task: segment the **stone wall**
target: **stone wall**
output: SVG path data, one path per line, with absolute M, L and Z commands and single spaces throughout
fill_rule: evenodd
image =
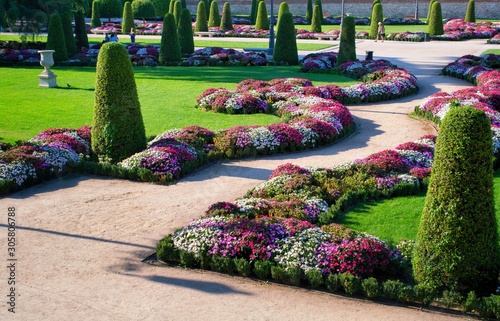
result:
M 425 0 L 382 0 L 384 17 L 397 17 L 414 16 L 418 3 L 418 14 L 420 18 L 425 19 L 427 15 L 429 1 Z M 489 19 L 500 19 L 500 0 L 475 0 L 476 14 L 476 18 Z M 468 0 L 440 0 L 443 18 L 464 18 L 468 2 Z M 372 0 L 344 0 L 344 12 L 359 17 L 371 17 Z M 322 5 L 324 14 L 335 16 L 341 16 L 341 0 L 328 1 L 323 0 Z M 232 14 L 249 14 L 252 0 L 237 0 L 230 2 Z M 292 14 L 305 16 L 307 0 L 289 0 L 288 3 Z M 187 0 L 187 4 L 191 13 L 195 14 L 198 1 Z M 282 1 L 274 1 L 273 8 L 275 16 L 277 14 L 279 6 Z M 270 15 L 270 0 L 266 0 L 268 13 Z M 219 9 L 222 13 L 223 1 L 219 0 Z

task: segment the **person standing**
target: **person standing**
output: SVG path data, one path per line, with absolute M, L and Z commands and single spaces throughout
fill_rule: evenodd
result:
M 135 35 L 134 28 L 131 28 L 130 33 L 130 40 L 133 45 L 135 42 Z
M 376 42 L 379 38 L 379 37 L 381 38 L 381 42 L 384 42 L 385 34 L 385 28 L 382 22 L 378 22 L 378 26 L 377 35 L 375 41 Z

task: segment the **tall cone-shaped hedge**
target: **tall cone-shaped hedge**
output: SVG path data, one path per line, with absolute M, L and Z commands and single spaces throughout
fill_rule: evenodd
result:
M 258 6 L 259 0 L 252 0 L 251 10 L 250 14 L 250 18 L 251 22 L 255 24 L 256 20 Z
M 337 65 L 347 62 L 352 61 L 356 61 L 355 32 L 355 22 L 353 16 L 348 16 L 344 18 L 341 33 L 339 49 L 337 61 Z
M 186 0 L 181 0 L 181 5 L 182 9 L 188 8 L 187 7 L 187 5 Z
M 182 9 L 179 26 L 178 31 L 180 50 L 181 48 L 181 54 L 190 54 L 194 53 L 194 42 L 192 26 L 191 19 L 191 15 L 190 10 L 186 8 Z
M 275 31 L 277 34 L 278 32 L 280 20 L 281 17 L 284 12 L 290 12 L 289 6 L 287 2 L 282 2 L 279 7 L 278 12 Z
M 77 51 L 81 51 L 83 47 L 84 48 L 89 48 L 89 45 L 87 33 L 85 21 L 85 17 L 83 11 L 77 10 L 75 13 L 75 34 Z
M 434 1 L 432 5 L 431 16 L 429 20 L 428 32 L 431 36 L 438 35 L 442 35 L 444 34 L 444 30 L 442 18 L 442 13 L 441 6 L 440 2 L 436 1 Z
M 94 28 L 99 27 L 102 25 L 101 19 L 100 16 L 100 12 L 99 7 L 100 5 L 98 1 L 94 1 L 93 3 L 92 1 L 92 12 L 90 26 Z
M 372 11 L 370 27 L 369 36 L 372 37 L 376 37 L 377 35 L 378 26 L 378 22 L 382 22 L 383 24 L 383 8 L 381 3 L 375 3 L 373 6 Z
M 124 46 L 118 43 L 111 42 L 103 44 L 99 52 L 96 70 L 96 76 L 93 123 L 91 132 L 92 150 L 100 158 L 116 163 L 132 155 L 145 149 L 146 145 L 145 131 L 131 61 L 127 51 Z
M 323 23 L 323 18 L 324 20 L 323 15 L 322 4 L 321 0 L 315 0 L 315 6 L 318 6 L 319 8 L 319 14 L 321 19 L 321 23 Z
M 430 20 L 432 10 L 432 6 L 433 2 L 437 1 L 435 0 L 430 0 L 428 7 L 428 11 L 426 20 L 426 24 L 428 25 Z
M 180 62 L 181 58 L 181 50 L 178 37 L 178 33 L 177 28 L 173 14 L 169 13 L 164 16 L 162 34 L 160 48 L 159 56 L 159 60 L 160 64 L 165 65 L 169 65 Z
M 312 22 L 313 12 L 312 0 L 308 0 L 307 2 L 305 18 L 310 24 Z
M 198 3 L 197 12 L 197 13 L 195 25 L 195 31 L 199 31 L 203 32 L 204 31 L 208 31 L 208 24 L 207 19 L 205 6 L 205 2 L 202 0 Z
M 475 2 L 474 0 L 470 0 L 468 3 L 467 9 L 465 17 L 465 22 L 474 22 L 476 21 L 475 16 Z
M 169 4 L 169 8 L 168 13 L 172 13 L 172 14 L 174 13 L 174 9 L 175 3 L 177 0 L 171 0 Z
M 456 107 L 451 109 L 442 121 L 437 140 L 433 165 L 425 204 L 419 227 L 416 246 L 413 259 L 414 276 L 418 282 L 426 283 L 438 289 L 453 289 L 465 293 L 472 290 L 484 293 L 495 289 L 500 269 L 500 254 L 498 244 L 497 224 L 495 216 L 493 189 L 493 151 L 491 125 L 485 113 L 472 107 Z
M 213 0 L 211 3 L 210 8 L 210 12 L 208 24 L 209 27 L 219 27 L 221 23 L 221 19 L 220 14 L 218 7 L 218 4 L 216 0 Z
M 310 31 L 313 32 L 322 32 L 321 24 L 321 20 L 319 6 L 315 5 L 313 10 L 313 14 L 312 19 Z
M 121 32 L 124 34 L 128 34 L 132 28 L 135 28 L 132 6 L 130 1 L 126 1 L 124 5 L 123 15 L 122 20 L 122 25 Z
M 73 31 L 73 29 L 71 13 L 67 11 L 68 12 L 64 12 L 61 16 L 61 21 L 65 39 L 66 48 L 68 56 L 70 56 L 76 54 L 77 50 L 76 45 L 76 40 Z
M 65 36 L 63 30 L 60 14 L 55 13 L 50 16 L 48 28 L 48 34 L 46 46 L 46 50 L 55 50 L 53 56 L 54 62 L 59 62 L 68 60 L 68 56 L 65 41 Z
M 223 8 L 221 24 L 220 26 L 220 30 L 233 30 L 232 18 L 230 4 L 229 2 L 225 2 Z
M 181 14 L 182 10 L 182 5 L 180 1 L 176 1 L 174 5 L 174 12 L 173 10 L 174 20 L 177 27 L 178 27 L 180 23 Z
M 279 23 L 278 27 L 280 31 L 277 35 L 275 47 L 273 57 L 273 61 L 277 63 L 284 63 L 290 65 L 298 65 L 298 55 L 294 23 L 292 14 L 289 12 L 283 12 L 281 18 L 279 19 Z
M 259 2 L 259 3 L 256 21 L 255 26 L 255 30 L 269 30 L 269 24 L 266 5 L 264 0 Z

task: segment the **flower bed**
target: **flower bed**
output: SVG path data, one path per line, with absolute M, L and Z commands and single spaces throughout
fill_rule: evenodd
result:
M 451 19 L 444 24 L 444 34 L 440 35 L 432 36 L 431 39 L 434 40 L 458 41 L 468 39 L 476 39 L 491 38 L 500 32 L 500 23 L 496 22 L 495 23 L 489 22 L 480 22 L 474 23 L 470 22 L 466 22 L 462 19 Z

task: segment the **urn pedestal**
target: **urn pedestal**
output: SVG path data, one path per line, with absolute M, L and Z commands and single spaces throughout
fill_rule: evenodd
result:
M 40 65 L 44 67 L 44 71 L 38 76 L 39 80 L 39 87 L 46 88 L 51 88 L 58 87 L 56 80 L 56 75 L 49 68 L 54 65 L 53 54 L 56 50 L 39 50 L 38 53 L 40 53 L 41 57 L 40 61 Z

